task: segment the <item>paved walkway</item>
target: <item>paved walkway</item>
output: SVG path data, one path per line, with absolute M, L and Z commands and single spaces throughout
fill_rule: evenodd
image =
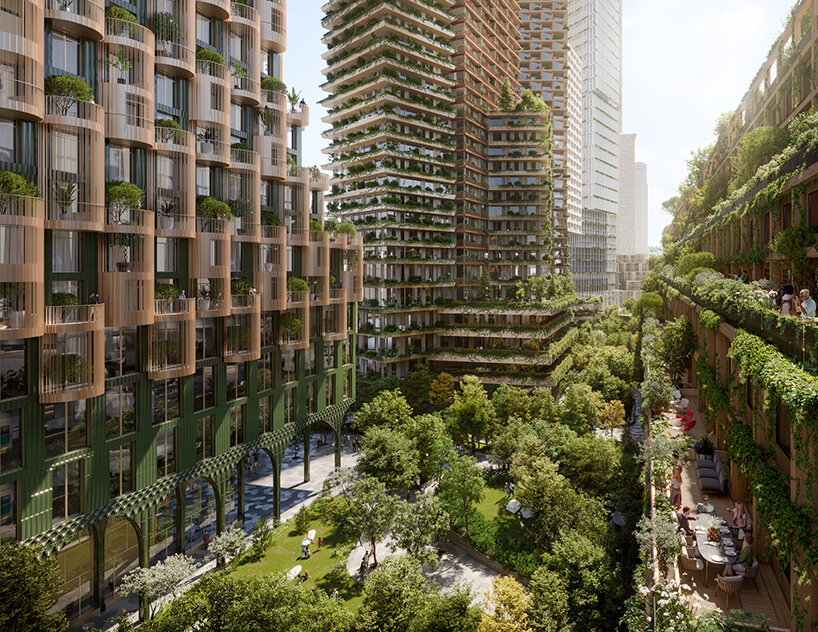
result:
M 302 507 L 311 504 L 322 490 L 323 483 L 335 469 L 334 447 L 330 444 L 315 450 L 317 435 L 313 435 L 310 466 L 311 480 L 303 483 L 303 446 L 301 442 L 287 449 L 282 463 L 281 486 L 281 522 L 288 520 Z M 261 516 L 271 516 L 273 512 L 274 487 L 271 463 L 266 453 L 261 452 L 256 472 L 248 474 L 245 483 L 245 516 L 244 529 L 248 534 Z M 129 612 L 133 621 L 137 619 L 138 600 L 134 595 L 109 604 L 105 612 L 86 622 L 83 627 L 95 627 L 104 631 L 117 629 L 116 619 L 123 613 Z M 215 569 L 215 562 L 206 551 L 201 550 L 191 556 L 201 565 L 185 583 L 179 593 L 183 592 L 191 587 L 205 574 Z M 342 467 L 353 467 L 358 460 L 349 443 L 342 451 Z

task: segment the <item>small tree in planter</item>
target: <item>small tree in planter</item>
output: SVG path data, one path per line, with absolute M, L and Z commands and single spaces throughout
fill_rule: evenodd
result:
M 247 295 L 249 292 L 251 286 L 248 280 L 244 278 L 236 278 L 231 281 L 231 291 L 232 295 Z
M 11 171 L 4 170 L 0 172 L 0 214 L 6 214 L 13 209 L 19 196 L 32 197 L 39 197 L 39 191 L 37 186 L 22 176 Z
M 291 111 L 293 112 L 297 111 L 301 98 L 301 92 L 297 92 L 295 88 L 291 88 L 290 92 L 286 94 L 288 100 L 290 105 Z
M 154 294 L 155 300 L 165 301 L 165 308 L 169 311 L 171 301 L 179 299 L 180 291 L 176 285 L 169 283 L 155 283 L 155 290 Z
M 241 79 L 247 78 L 247 73 L 245 68 L 241 64 L 237 63 L 233 63 L 231 70 L 232 74 L 236 79 L 234 81 L 234 88 L 241 89 L 242 85 Z
M 261 88 L 264 90 L 286 93 L 286 84 L 279 79 L 271 76 L 261 78 Z
M 201 286 L 198 291 L 198 299 L 197 308 L 203 311 L 207 311 L 210 309 L 211 299 L 211 288 L 210 284 L 206 284 Z
M 180 26 L 170 12 L 158 12 L 153 15 L 151 21 L 151 28 L 155 35 L 157 46 L 157 54 L 161 56 L 172 56 L 172 45 L 179 42 L 181 38 L 181 30 Z
M 82 78 L 65 75 L 58 75 L 50 77 L 45 80 L 45 95 L 55 97 L 54 106 L 57 114 L 64 116 L 68 115 L 73 106 L 80 101 L 93 101 L 93 93 L 90 87 Z
M 298 336 L 302 330 L 303 324 L 300 318 L 295 314 L 291 312 L 284 314 L 281 318 L 281 327 L 282 331 L 292 338 Z
M 700 458 L 712 459 L 715 452 L 715 447 L 710 437 L 706 435 L 696 441 L 693 445 L 694 451 L 698 454 Z
M 287 288 L 289 296 L 288 298 L 291 300 L 293 299 L 293 294 L 299 292 L 306 292 L 310 289 L 306 281 L 298 277 L 290 277 L 287 281 Z
M 223 66 L 225 65 L 225 61 L 222 55 L 215 51 L 205 48 L 199 47 L 196 52 L 196 60 L 204 62 L 210 62 L 219 64 Z M 200 74 L 210 74 L 210 69 L 209 64 L 204 63 L 202 64 L 198 64 L 197 72 Z
M 353 222 L 349 221 L 342 221 L 339 226 L 338 231 L 339 233 L 349 235 L 347 236 L 353 237 L 357 234 L 357 230 Z
M 179 123 L 172 119 L 157 119 L 155 122 L 155 128 L 161 128 L 162 130 L 159 134 L 161 142 L 174 142 L 178 143 L 182 141 L 183 137 L 183 129 Z
M 106 204 L 110 212 L 111 221 L 115 224 L 134 224 L 134 219 L 131 212 L 141 209 L 143 205 L 144 195 L 144 191 L 136 185 L 129 182 L 116 181 L 114 182 L 109 182 L 106 188 Z
M 119 70 L 119 76 L 116 83 L 123 84 L 127 83 L 125 73 L 132 67 L 132 63 L 124 53 L 123 51 L 119 51 L 117 54 L 109 54 L 108 60 L 110 66 Z
M 230 206 L 226 203 L 209 196 L 200 196 L 197 200 L 197 215 L 201 217 L 213 219 L 233 219 L 233 214 Z
M 74 202 L 76 201 L 77 190 L 77 186 L 75 182 L 68 182 L 64 185 L 60 185 L 58 181 L 54 183 L 54 200 L 59 210 L 59 219 L 68 219 L 73 209 Z

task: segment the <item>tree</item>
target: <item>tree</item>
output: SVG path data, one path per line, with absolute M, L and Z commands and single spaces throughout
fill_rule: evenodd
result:
M 577 487 L 589 495 L 602 498 L 607 496 L 611 492 L 617 472 L 617 467 L 622 453 L 615 442 L 592 435 L 585 435 L 571 440 L 567 443 L 565 457 L 560 466 L 560 471 Z
M 444 372 L 440 372 L 432 382 L 430 386 L 429 400 L 431 405 L 440 410 L 444 409 L 452 404 L 454 400 L 454 381 L 450 373 Z
M 434 567 L 437 562 L 437 545 L 444 537 L 450 526 L 450 519 L 439 498 L 424 494 L 414 503 L 403 503 L 392 534 L 397 546 L 406 551 L 409 556 L 421 563 Z
M 409 630 L 412 621 L 424 601 L 425 595 L 424 590 L 425 580 L 417 562 L 405 556 L 390 558 L 368 577 L 364 587 L 362 604 L 358 613 L 356 632 L 405 632 Z
M 54 602 L 55 589 L 60 583 L 56 558 L 38 559 L 38 549 L 17 543 L 9 543 L 0 547 L 0 630 L 7 630 L 15 632 L 61 632 L 67 629 L 67 622 L 63 612 L 48 613 Z
M 531 628 L 528 625 L 528 612 L 530 598 L 522 585 L 510 576 L 498 576 L 493 579 L 491 588 L 486 592 L 484 610 L 481 621 L 478 627 L 478 632 L 530 632 Z
M 167 558 L 148 568 L 138 567 L 125 574 L 117 591 L 120 595 L 125 596 L 136 593 L 148 608 L 148 618 L 152 619 L 155 613 L 154 606 L 150 601 L 170 595 L 175 596 L 178 589 L 183 581 L 189 577 L 198 566 L 197 562 L 192 558 L 182 554 L 177 554 Z
M 389 489 L 396 490 L 407 490 L 413 485 L 419 474 L 419 462 L 420 458 L 410 439 L 398 431 L 389 427 L 370 427 L 363 436 L 361 447 L 363 454 L 356 465 L 361 473 L 379 480 Z
M 634 312 L 634 316 L 641 322 L 650 317 L 658 317 L 664 311 L 664 300 L 658 292 L 646 292 L 638 299 Z
M 531 400 L 527 392 L 521 388 L 503 384 L 492 395 L 491 401 L 496 413 L 497 418 L 501 423 L 505 423 L 512 417 L 518 418 L 526 422 L 531 419 Z
M 524 88 L 521 93 L 519 102 L 516 106 L 516 111 L 531 111 L 540 112 L 547 111 L 549 108 L 543 99 L 536 95 L 528 88 Z
M 529 586 L 531 598 L 529 609 L 529 623 L 533 632 L 568 632 L 570 628 L 568 614 L 568 596 L 560 576 L 544 566 L 539 566 L 532 576 Z
M 685 371 L 691 366 L 692 358 L 696 346 L 696 342 L 690 321 L 683 316 L 666 323 L 659 336 L 658 355 L 660 361 L 667 372 L 671 382 L 678 383 Z
M 737 154 L 733 159 L 733 166 L 738 175 L 737 179 L 739 186 L 751 178 L 760 167 L 768 162 L 786 147 L 790 138 L 788 129 L 775 126 L 761 126 L 753 129 L 744 134 L 739 142 Z
M 473 505 L 483 499 L 485 484 L 481 470 L 472 457 L 460 456 L 451 451 L 449 461 L 449 467 L 444 471 L 439 484 L 438 494 L 449 515 L 464 525 L 467 534 L 469 529 L 469 518 L 473 510 Z
M 598 425 L 599 413 L 603 404 L 602 397 L 587 384 L 579 383 L 573 383 L 568 388 L 561 404 L 561 422 L 579 434 L 584 434 L 592 431 L 594 427 Z
M 563 531 L 554 545 L 551 553 L 543 556 L 546 568 L 556 574 L 562 580 L 568 599 L 569 619 L 574 622 L 577 630 L 595 630 L 604 626 L 603 602 L 602 597 L 605 593 L 606 577 L 611 573 L 610 564 L 603 547 L 594 543 L 582 534 L 571 531 Z
M 668 409 L 672 400 L 672 386 L 664 372 L 660 369 L 651 366 L 648 371 L 640 389 L 642 397 L 643 409 L 648 410 L 656 414 Z
M 457 585 L 451 592 L 434 591 L 429 594 L 423 606 L 418 612 L 410 628 L 410 632 L 475 632 L 479 623 L 481 616 L 479 609 L 471 605 L 472 598 L 469 588 Z
M 612 438 L 614 429 L 622 427 L 625 423 L 625 408 L 621 401 L 617 400 L 612 400 L 604 404 L 600 412 L 600 425 L 609 431 Z
M 518 100 L 511 86 L 510 80 L 507 76 L 503 82 L 500 92 L 499 109 L 501 111 L 510 112 L 515 110 Z
M 412 441 L 414 448 L 419 453 L 420 465 L 420 475 L 422 480 L 426 481 L 439 474 L 442 470 L 443 464 L 452 447 L 452 441 L 446 430 L 445 424 L 439 412 L 434 414 L 419 415 L 411 419 L 404 431 L 405 435 Z
M 369 402 L 363 405 L 354 417 L 355 425 L 361 432 L 371 427 L 388 425 L 393 427 L 402 428 L 410 419 L 413 411 L 399 389 L 381 391 Z
M 220 534 L 216 535 L 209 544 L 208 551 L 216 558 L 218 567 L 224 565 L 228 558 L 234 558 L 241 554 L 247 547 L 247 537 L 242 529 L 231 527 Z
M 376 479 L 364 476 L 353 487 L 350 494 L 351 507 L 347 519 L 351 529 L 356 535 L 370 544 L 373 556 L 373 562 L 377 566 L 376 546 L 386 532 L 390 530 L 395 523 L 401 504 L 397 498 L 387 493 L 385 486 Z
M 551 391 L 546 388 L 540 387 L 531 391 L 530 395 L 531 411 L 532 418 L 536 419 L 540 419 L 548 423 L 557 423 L 559 420 L 559 414 Z
M 492 438 L 492 452 L 502 460 L 506 469 L 510 466 L 511 460 L 515 453 L 520 449 L 521 441 L 528 436 L 534 436 L 535 440 L 539 442 L 531 425 L 523 421 L 517 417 L 513 417 L 508 420 L 508 423 L 499 427 L 499 429 Z
M 360 409 L 365 404 L 373 400 L 382 391 L 400 389 L 400 379 L 395 376 L 390 376 L 385 378 L 379 379 L 369 384 L 365 385 L 360 381 L 355 402 L 353 406 L 356 411 Z
M 432 412 L 432 408 L 429 401 L 429 395 L 433 378 L 427 366 L 423 365 L 416 369 L 401 383 L 400 388 L 402 393 L 413 410 L 415 414 L 420 414 Z
M 450 431 L 455 438 L 470 442 L 473 454 L 476 450 L 476 443 L 488 436 L 496 416 L 495 410 L 490 401 L 485 390 L 477 377 L 472 375 L 468 375 L 463 377 L 459 385 L 459 391 L 455 393 L 454 401 L 447 411 Z
M 264 519 L 260 519 L 255 524 L 251 534 L 251 552 L 253 557 L 258 558 L 262 556 L 272 543 L 273 537 L 273 533 L 269 525 L 268 521 Z

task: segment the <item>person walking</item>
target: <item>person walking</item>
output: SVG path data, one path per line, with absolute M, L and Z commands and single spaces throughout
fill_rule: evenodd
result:
M 320 535 L 317 541 L 318 551 L 322 550 L 323 542 L 322 536 L 321 538 Z
M 301 550 L 301 559 L 306 559 L 306 547 L 302 545 Z
M 514 483 L 512 482 L 509 483 L 510 497 L 513 498 L 514 496 Z

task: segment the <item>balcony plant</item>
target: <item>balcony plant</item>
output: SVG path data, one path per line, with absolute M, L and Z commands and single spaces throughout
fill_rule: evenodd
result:
M 243 278 L 237 278 L 231 280 L 231 291 L 232 295 L 236 296 L 243 295 L 248 295 L 251 287 L 250 283 L 247 279 Z
M 242 219 L 252 218 L 253 212 L 253 208 L 250 202 L 245 199 L 240 198 L 228 201 L 228 205 L 231 210 L 233 218 Z
M 299 92 L 293 87 L 286 95 L 289 102 L 290 106 L 292 112 L 296 112 L 301 101 L 301 92 Z
M 706 435 L 695 441 L 693 445 L 694 451 L 698 454 L 700 459 L 712 459 L 715 452 L 715 447 L 712 441 L 708 435 Z
M 215 63 L 224 66 L 225 62 L 224 57 L 219 53 L 210 49 L 199 47 L 196 52 L 196 58 L 198 61 Z M 200 74 L 210 74 L 210 69 L 208 64 L 201 64 L 197 71 Z
M 286 84 L 279 79 L 271 76 L 261 78 L 261 89 L 276 92 L 286 93 Z
M 287 290 L 290 292 L 305 292 L 309 290 L 307 282 L 299 277 L 289 277 L 287 281 Z
M 86 359 L 77 354 L 71 353 L 53 355 L 46 360 L 44 366 L 44 370 L 47 375 L 50 375 L 54 382 L 64 387 L 82 382 L 85 376 L 89 374 L 90 364 Z
M 158 228 L 165 230 L 171 230 L 174 226 L 176 214 L 176 200 L 171 198 L 165 198 L 160 201 L 157 213 L 158 223 Z
M 77 186 L 75 182 L 67 182 L 64 186 L 59 184 L 59 182 L 55 182 L 54 187 L 54 201 L 58 206 L 60 214 L 59 219 L 68 220 L 73 209 L 77 194 Z
M 4 170 L 0 172 L 0 214 L 7 214 L 14 209 L 18 196 L 33 197 L 38 197 L 40 193 L 36 185 L 17 173 Z
M 167 314 L 171 312 L 171 302 L 180 298 L 180 289 L 175 285 L 171 283 L 155 283 L 154 299 L 158 301 L 164 301 L 164 308 Z
M 157 55 L 164 56 L 172 56 L 172 44 L 181 41 L 181 29 L 171 12 L 157 12 L 152 16 L 151 23 L 151 28 L 155 35 L 157 46 Z
M 277 214 L 273 211 L 262 211 L 261 216 L 262 224 L 266 225 L 275 226 L 281 226 L 281 221 Z
M 51 76 L 45 80 L 44 90 L 46 95 L 55 97 L 54 102 L 54 106 L 57 114 L 63 116 L 67 116 L 73 107 L 80 101 L 93 101 L 93 93 L 90 87 L 86 81 L 79 77 L 64 75 Z
M 108 58 L 108 62 L 111 67 L 116 68 L 119 72 L 119 77 L 117 77 L 117 83 L 122 84 L 127 84 L 126 75 L 127 71 L 132 67 L 132 63 L 121 49 L 115 54 L 109 54 Z
M 348 221 L 342 221 L 338 228 L 338 232 L 349 236 L 353 237 L 357 234 L 357 230 L 355 226 L 352 222 Z
M 135 14 L 123 8 L 112 5 L 108 5 L 105 10 L 105 19 L 114 21 L 113 27 L 114 35 L 125 37 L 135 37 L 138 32 L 138 27 L 139 23 Z
M 112 223 L 117 225 L 130 224 L 134 224 L 136 219 L 135 213 L 142 208 L 145 194 L 141 188 L 133 183 L 121 181 L 113 181 L 106 184 L 106 205 L 109 211 Z
M 233 214 L 230 206 L 226 203 L 209 196 L 198 196 L 196 208 L 198 217 L 213 219 L 233 219 Z
M 260 112 L 258 116 L 265 136 L 270 136 L 272 134 L 276 119 L 274 113 L 265 104 L 263 111 Z
M 295 314 L 290 312 L 284 314 L 281 318 L 281 329 L 290 337 L 294 337 L 300 334 L 303 328 L 303 324 L 300 318 Z
M 161 142 L 173 142 L 178 143 L 182 141 L 183 137 L 183 129 L 177 121 L 167 118 L 162 118 L 155 121 L 155 127 L 162 130 L 159 134 Z
M 242 84 L 241 79 L 247 78 L 247 72 L 243 65 L 237 62 L 234 62 L 231 67 L 231 71 L 234 78 L 235 76 L 234 87 L 236 89 L 242 89 Z
M 198 294 L 197 309 L 201 311 L 209 311 L 211 304 L 211 299 L 212 293 L 210 284 L 207 284 L 199 287 Z

